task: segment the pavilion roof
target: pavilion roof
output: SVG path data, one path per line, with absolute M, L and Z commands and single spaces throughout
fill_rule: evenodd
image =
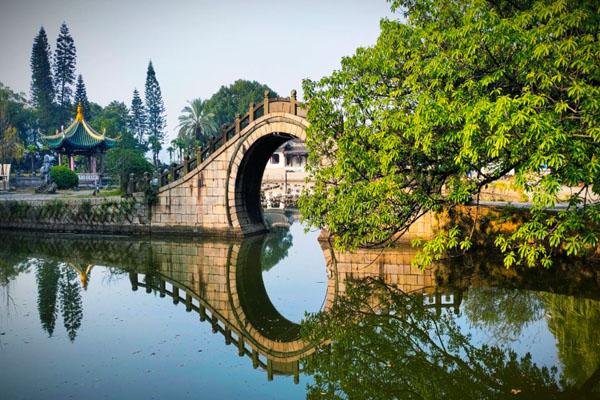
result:
M 113 147 L 117 143 L 117 139 L 106 137 L 104 133 L 101 134 L 94 130 L 85 120 L 83 116 L 83 110 L 80 103 L 77 108 L 77 114 L 73 122 L 65 129 L 52 135 L 42 137 L 48 144 L 49 148 L 55 150 L 73 154 L 82 153 L 89 153 L 98 150 L 104 151 Z

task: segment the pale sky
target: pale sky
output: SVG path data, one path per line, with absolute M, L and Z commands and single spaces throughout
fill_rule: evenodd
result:
M 105 106 L 112 100 L 124 101 L 129 107 L 133 89 L 137 88 L 143 96 L 146 71 L 149 59 L 153 62 L 166 106 L 168 143 L 174 137 L 179 113 L 187 101 L 197 97 L 208 98 L 223 85 L 228 85 L 238 79 L 256 80 L 270 86 L 282 96 L 287 96 L 295 88 L 301 97 L 301 83 L 304 78 L 317 79 L 339 68 L 341 57 L 354 54 L 356 47 L 373 45 L 379 33 L 379 22 L 382 17 L 393 17 L 385 0 L 212 0 L 140 0 L 134 1 L 90 0 L 0 0 L 0 81 L 14 90 L 29 93 L 31 72 L 29 64 L 33 39 L 42 25 L 45 29 L 53 52 L 60 23 L 66 22 L 74 39 L 77 51 L 77 74 L 83 74 L 89 100 Z

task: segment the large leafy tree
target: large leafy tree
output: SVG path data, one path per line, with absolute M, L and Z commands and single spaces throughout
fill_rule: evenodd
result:
M 40 123 L 40 128 L 45 131 L 50 130 L 53 124 L 54 102 L 55 95 L 50 60 L 50 48 L 45 30 L 41 27 L 39 33 L 34 39 L 30 61 L 32 75 L 31 82 L 31 99 Z
M 155 165 L 159 164 L 158 154 L 161 150 L 165 135 L 164 131 L 166 124 L 165 109 L 160 88 L 151 60 L 148 65 L 145 89 L 145 101 L 147 120 L 147 127 L 148 143 L 153 154 L 153 160 Z
M 37 132 L 38 122 L 35 113 L 27 101 L 24 94 L 14 92 L 8 87 L 0 83 L 0 134 L 11 127 L 15 128 L 18 134 L 19 139 L 23 144 L 34 145 L 37 143 Z
M 236 113 L 242 115 L 246 113 L 251 102 L 257 103 L 263 101 L 264 91 L 269 91 L 269 97 L 278 97 L 278 94 L 267 86 L 256 81 L 251 81 L 239 79 L 229 86 L 223 86 L 210 98 L 206 102 L 205 108 L 207 113 L 213 113 L 215 117 L 215 123 L 219 128 L 223 125 L 233 123 Z
M 134 89 L 133 94 L 130 110 L 129 121 L 129 128 L 132 133 L 136 138 L 141 145 L 146 146 L 146 137 L 147 121 L 146 112 L 141 98 L 137 89 Z
M 477 200 L 481 188 L 515 170 L 517 186 L 533 194 L 530 219 L 511 234 L 497 236 L 496 243 L 504 252 L 506 266 L 518 263 L 550 265 L 552 254 L 565 249 L 567 254 L 580 254 L 584 249 L 597 247 L 600 219 L 600 161 L 597 156 L 600 143 L 600 45 L 597 39 L 600 17 L 597 2 L 550 0 L 510 2 L 496 1 L 393 0 L 392 8 L 402 10 L 406 20 L 382 20 L 380 37 L 373 47 L 357 49 L 356 55 L 342 59 L 342 69 L 316 82 L 306 81 L 304 85 L 311 125 L 308 130 L 309 170 L 315 184 L 311 194 L 299 202 L 305 218 L 314 225 L 327 227 L 340 247 L 352 247 L 385 242 L 397 237 L 424 213 L 448 209 Z M 469 233 L 452 228 L 426 244 L 421 262 L 429 262 L 432 254 L 452 248 L 469 248 Z M 564 210 L 548 213 L 557 203 L 561 187 L 575 187 Z
M 189 105 L 183 108 L 179 117 L 178 133 L 178 137 L 182 138 L 185 143 L 188 150 L 195 147 L 196 143 L 205 144 L 217 132 L 217 128 L 214 117 L 214 114 L 206 111 L 206 102 L 199 98 L 189 101 Z
M 76 107 L 80 104 L 82 105 L 83 109 L 84 118 L 89 121 L 91 118 L 91 109 L 89 101 L 87 95 L 86 87 L 81 74 L 79 74 L 77 78 L 76 88 L 74 98 L 74 112 L 76 111 Z
M 54 57 L 54 80 L 56 97 L 56 101 L 58 109 L 58 114 L 61 124 L 67 122 L 70 116 L 71 106 L 72 87 L 75 81 L 76 50 L 73 39 L 66 24 L 63 21 L 57 39 Z

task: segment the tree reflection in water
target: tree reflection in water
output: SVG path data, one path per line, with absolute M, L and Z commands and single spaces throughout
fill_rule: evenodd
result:
M 303 336 L 318 346 L 315 354 L 304 361 L 305 372 L 314 376 L 314 383 L 309 385 L 308 398 L 349 399 L 361 398 L 380 399 L 430 399 L 567 398 L 596 398 L 598 394 L 598 370 L 579 386 L 575 386 L 572 381 L 558 378 L 557 368 L 549 369 L 535 365 L 529 352 L 520 358 L 514 351 L 497 346 L 473 344 L 470 336 L 462 333 L 452 312 L 437 313 L 425 305 L 421 295 L 409 295 L 377 279 L 368 278 L 363 280 L 349 283 L 347 294 L 343 301 L 337 301 L 330 312 L 313 315 L 302 324 Z
M 37 301 L 39 317 L 42 327 L 48 334 L 48 336 L 52 336 L 55 328 L 55 323 L 57 315 L 57 302 L 58 284 L 60 276 L 60 270 L 56 262 L 45 260 L 38 260 L 36 271 L 36 278 L 38 294 Z
M 64 326 L 70 340 L 74 341 L 77 335 L 77 331 L 80 327 L 83 316 L 81 293 L 81 289 L 77 273 L 72 266 L 65 264 L 61 264 L 61 277 L 59 283 L 59 290 L 63 320 Z

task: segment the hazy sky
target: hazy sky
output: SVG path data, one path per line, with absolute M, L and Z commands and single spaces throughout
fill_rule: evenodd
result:
M 60 23 L 65 21 L 69 27 L 77 49 L 77 73 L 83 74 L 89 100 L 104 106 L 113 100 L 124 101 L 129 107 L 133 88 L 143 92 L 148 61 L 153 61 L 166 106 L 169 138 L 174 137 L 177 117 L 187 101 L 197 97 L 208 98 L 222 86 L 241 78 L 266 83 L 282 96 L 288 96 L 291 89 L 297 89 L 301 95 L 301 81 L 305 78 L 317 79 L 339 67 L 341 57 L 353 54 L 356 47 L 374 44 L 379 32 L 379 19 L 391 15 L 386 0 L 195 0 L 147 0 L 129 1 L 98 0 L 94 1 L 0 0 L 0 81 L 18 91 L 29 93 L 30 79 L 30 58 L 32 42 L 40 27 L 45 26 L 53 52 Z

